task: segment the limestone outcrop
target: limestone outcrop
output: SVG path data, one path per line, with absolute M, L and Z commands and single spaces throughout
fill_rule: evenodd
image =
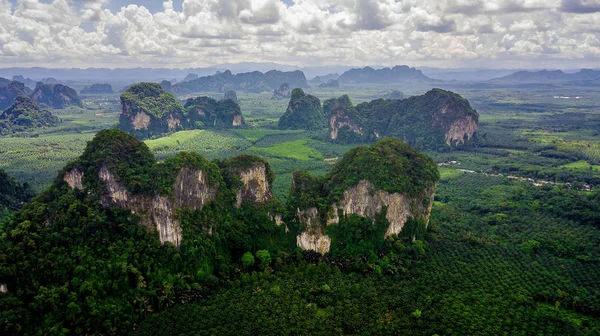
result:
M 348 143 L 365 142 L 372 142 L 383 136 L 389 136 L 398 138 L 419 149 L 428 149 L 435 150 L 450 147 L 458 147 L 473 139 L 478 127 L 478 113 L 472 109 L 468 101 L 464 99 L 458 94 L 439 89 L 434 89 L 421 96 L 415 96 L 405 99 L 379 99 L 353 106 L 348 97 L 344 96 L 337 99 L 329 99 L 324 102 L 324 112 L 328 117 L 329 137 L 331 141 Z

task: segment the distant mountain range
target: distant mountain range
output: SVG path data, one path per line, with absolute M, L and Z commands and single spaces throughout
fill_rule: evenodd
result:
M 489 82 L 498 83 L 570 83 L 568 82 L 576 83 L 578 82 L 583 84 L 587 83 L 594 84 L 592 83 L 600 84 L 600 71 L 589 69 L 583 69 L 574 73 L 566 73 L 560 70 L 555 70 L 551 71 L 547 70 L 535 71 L 536 72 L 526 71 L 520 71 L 504 77 L 493 79 Z

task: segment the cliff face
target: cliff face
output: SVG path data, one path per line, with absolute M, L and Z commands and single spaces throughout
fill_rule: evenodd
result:
M 326 217 L 326 222 L 322 222 L 318 209 L 314 207 L 302 210 L 297 208 L 296 221 L 307 228 L 297 236 L 297 246 L 304 250 L 312 250 L 323 254 L 329 252 L 332 240 L 330 236 L 325 233 L 327 226 L 339 224 L 341 220 L 340 216 L 345 217 L 355 214 L 359 216 L 369 218 L 374 223 L 377 215 L 386 207 L 386 219 L 389 223 L 384 236 L 397 235 L 401 233 L 405 224 L 410 217 L 423 219 L 428 225 L 434 196 L 434 186 L 425 190 L 418 197 L 412 197 L 399 193 L 391 193 L 381 190 L 376 190 L 373 184 L 366 180 L 361 180 L 357 185 L 346 190 L 340 200 L 332 205 Z
M 389 222 L 389 226 L 386 232 L 385 237 L 395 234 L 399 234 L 403 227 L 409 217 L 420 218 L 425 218 L 428 224 L 430 212 L 433 203 L 434 187 L 424 190 L 420 196 L 412 197 L 399 193 L 391 193 L 384 191 L 375 189 L 374 185 L 367 180 L 362 180 L 354 187 L 350 188 L 345 191 L 341 200 L 333 206 L 327 221 L 328 225 L 340 223 L 339 212 L 344 216 L 355 214 L 375 220 L 375 216 L 382 211 L 383 207 L 387 207 L 386 218 Z M 422 202 L 424 198 L 427 202 Z
M 127 89 L 121 96 L 122 112 L 119 119 L 118 128 L 131 133 L 140 138 L 147 138 L 156 135 L 160 135 L 178 130 L 181 124 L 183 117 L 183 108 L 173 95 L 164 90 L 160 84 L 154 83 L 138 83 Z
M 243 185 L 237 190 L 236 205 L 239 208 L 243 203 L 248 201 L 257 204 L 265 203 L 273 199 L 270 183 L 268 177 L 266 164 L 258 164 L 239 172 L 239 177 Z
M 179 170 L 173 188 L 173 198 L 161 195 L 149 195 L 132 193 L 121 183 L 115 177 L 106 166 L 102 166 L 97 176 L 106 190 L 101 199 L 103 207 L 117 207 L 131 210 L 132 214 L 140 217 L 142 224 L 149 230 L 158 230 L 161 243 L 169 242 L 180 247 L 182 236 L 181 224 L 174 214 L 176 209 L 195 210 L 201 209 L 216 197 L 218 186 L 210 185 L 208 181 L 207 173 L 201 170 L 185 168 Z M 77 168 L 72 168 L 66 172 L 63 178 L 71 189 L 83 189 L 83 172 Z
M 329 119 L 329 136 L 331 140 L 339 142 L 371 142 L 383 136 L 391 136 L 404 140 L 412 146 L 421 149 L 437 149 L 460 146 L 473 138 L 478 126 L 478 113 L 472 109 L 468 101 L 454 93 L 438 89 L 433 89 L 424 95 L 401 99 L 388 100 L 380 99 L 353 106 L 346 97 L 343 103 L 338 102 L 344 98 L 325 100 L 324 109 Z M 341 133 L 345 133 L 343 137 L 339 137 Z
M 338 108 L 335 112 L 330 114 L 329 119 L 329 136 L 331 140 L 335 140 L 338 138 L 339 132 L 342 127 L 348 127 L 350 131 L 362 136 L 364 135 L 363 129 L 351 118 L 343 108 Z
M 382 240 L 391 235 L 401 235 L 414 239 L 419 239 L 417 235 L 425 230 L 428 224 L 433 201 L 435 186 L 440 176 L 433 161 L 397 139 L 385 138 L 367 147 L 358 147 L 346 153 L 342 159 L 336 163 L 325 177 L 313 177 L 306 172 L 295 172 L 288 202 L 288 213 L 295 213 L 291 219 L 299 228 L 297 238 L 297 246 L 305 250 L 312 250 L 322 253 L 330 252 L 334 249 L 343 249 L 352 243 L 343 239 L 352 239 L 352 235 L 348 236 L 348 230 L 355 230 L 353 215 L 369 219 L 373 227 L 382 228 L 381 233 L 370 233 L 362 238 L 373 241 Z M 420 226 L 418 230 L 411 225 L 407 230 L 406 225 L 411 218 Z

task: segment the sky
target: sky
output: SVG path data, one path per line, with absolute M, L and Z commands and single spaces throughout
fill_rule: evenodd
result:
M 405 64 L 409 66 L 503 68 L 552 68 L 571 69 L 600 67 L 600 0 L 246 0 L 0 0 L 0 67 L 28 66 L 61 67 L 151 67 L 190 68 L 242 62 L 271 62 L 299 66 L 341 65 L 350 66 Z

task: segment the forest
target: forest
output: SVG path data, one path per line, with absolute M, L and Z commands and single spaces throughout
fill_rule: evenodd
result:
M 560 88 L 565 97 L 579 91 L 591 98 L 581 101 L 555 100 L 556 90 L 545 88 L 526 90 L 517 88 L 480 90 L 457 85 L 443 88 L 460 94 L 478 114 L 477 138 L 456 148 L 423 147 L 421 153 L 400 142 L 365 147 L 363 139 L 331 142 L 324 114 L 316 117 L 318 128 L 280 129 L 279 124 L 291 101 L 266 92 L 237 91 L 238 107 L 244 117 L 245 127 L 204 127 L 167 131 L 142 141 L 113 129 L 122 111 L 120 93 L 100 93 L 82 97 L 85 107 L 48 108 L 60 123 L 17 131 L 0 138 L 0 248 L 0 283 L 8 290 L 0 295 L 0 330 L 7 335 L 41 334 L 174 335 L 254 334 L 339 335 L 407 334 L 411 335 L 490 334 L 594 335 L 600 333 L 600 274 L 596 271 L 600 256 L 600 199 L 596 190 L 600 180 L 598 93 L 595 88 Z M 294 211 L 316 206 L 326 222 L 328 206 L 343 199 L 345 192 L 367 177 L 378 191 L 420 196 L 420 190 L 436 185 L 428 225 L 417 217 L 407 220 L 400 235 L 385 235 L 388 219 L 384 210 L 371 218 L 348 214 L 337 225 L 323 226 L 321 233 L 331 237 L 331 250 L 324 254 L 298 249 L 296 235 L 306 228 Z M 183 209 L 174 214 L 182 229 L 182 244 L 162 243 L 159 232 L 145 228 L 143 216 L 132 215 L 131 209 L 103 206 L 102 181 L 95 177 L 105 165 L 134 197 L 175 197 L 173 186 L 178 168 L 205 169 L 210 185 L 221 186 L 214 200 L 199 210 Z M 421 96 L 431 89 L 425 85 L 353 86 L 302 89 L 321 102 L 346 95 L 354 108 L 402 90 L 404 97 Z M 266 163 L 265 178 L 273 191 L 268 202 L 235 207 L 242 171 Z M 185 111 L 224 101 L 222 92 L 208 92 L 212 100 L 178 97 L 171 101 Z M 71 189 L 62 177 L 77 167 L 83 174 L 82 189 Z M 277 225 L 274 214 L 282 214 L 283 226 Z

